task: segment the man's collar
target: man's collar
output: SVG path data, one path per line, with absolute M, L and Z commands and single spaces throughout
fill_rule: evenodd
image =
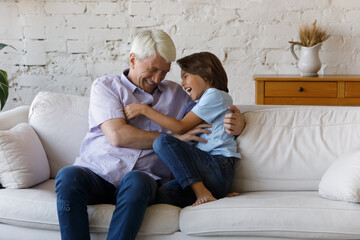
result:
M 158 83 L 157 89 L 162 92 L 165 90 L 165 87 L 162 81 L 159 85 Z
M 125 84 L 125 87 L 129 89 L 133 93 L 138 87 L 131 82 L 127 77 L 128 73 L 129 73 L 129 69 L 125 69 L 123 72 L 123 74 L 121 76 L 121 81 L 124 86 Z

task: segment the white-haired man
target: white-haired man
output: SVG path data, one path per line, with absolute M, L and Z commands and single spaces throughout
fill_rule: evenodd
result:
M 144 103 L 167 115 L 180 119 L 193 107 L 194 103 L 180 85 L 164 79 L 176 57 L 176 50 L 172 40 L 166 33 L 160 30 L 147 30 L 138 34 L 133 42 L 130 54 L 130 67 L 122 72 L 122 76 L 104 76 L 95 80 L 91 88 L 89 114 L 89 130 L 82 144 L 79 157 L 75 161 L 74 165 L 66 167 L 60 170 L 56 177 L 57 209 L 62 239 L 68 240 L 73 239 L 80 240 L 90 239 L 87 205 L 107 203 L 116 205 L 111 221 L 108 234 L 108 239 L 135 239 L 142 222 L 145 211 L 148 205 L 158 202 L 157 196 L 162 184 L 170 179 L 171 173 L 168 167 L 157 157 L 152 148 L 153 141 L 162 133 L 171 133 L 145 117 L 140 117 L 127 121 L 123 112 L 123 108 L 130 103 Z M 227 131 L 234 135 L 240 134 L 245 124 L 238 109 L 233 107 L 235 113 L 227 115 L 224 121 Z M 177 138 L 186 141 L 205 141 L 195 135 L 201 133 L 211 133 L 206 129 L 209 125 L 204 124 Z

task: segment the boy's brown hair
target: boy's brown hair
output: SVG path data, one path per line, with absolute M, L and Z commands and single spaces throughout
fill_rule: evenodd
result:
M 227 84 L 228 80 L 227 75 L 219 59 L 213 54 L 209 52 L 198 52 L 200 53 L 195 53 L 182 58 L 176 61 L 182 70 L 188 73 L 200 76 L 202 78 L 209 83 L 211 87 L 227 92 L 228 92 Z

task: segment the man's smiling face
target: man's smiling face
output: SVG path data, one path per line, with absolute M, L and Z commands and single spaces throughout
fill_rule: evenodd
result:
M 170 71 L 171 63 L 166 62 L 166 60 L 158 54 L 155 56 L 149 57 L 143 60 L 137 59 L 133 52 L 130 56 L 130 71 L 128 77 L 131 82 L 142 89 L 148 93 L 152 93 L 161 81 L 165 78 L 166 74 Z

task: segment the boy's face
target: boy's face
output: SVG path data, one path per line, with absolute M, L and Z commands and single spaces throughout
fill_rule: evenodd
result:
M 208 82 L 206 82 L 203 78 L 198 75 L 188 73 L 182 70 L 181 71 L 181 75 L 182 81 L 181 85 L 183 88 L 190 96 L 193 101 L 200 99 L 201 97 L 207 89 L 211 87 Z
M 170 71 L 171 63 L 166 62 L 166 60 L 158 54 L 154 57 L 149 57 L 143 60 L 137 59 L 135 55 L 131 52 L 130 59 L 130 64 L 131 80 L 134 84 L 142 89 L 148 93 L 152 93 L 165 77 L 168 72 Z

